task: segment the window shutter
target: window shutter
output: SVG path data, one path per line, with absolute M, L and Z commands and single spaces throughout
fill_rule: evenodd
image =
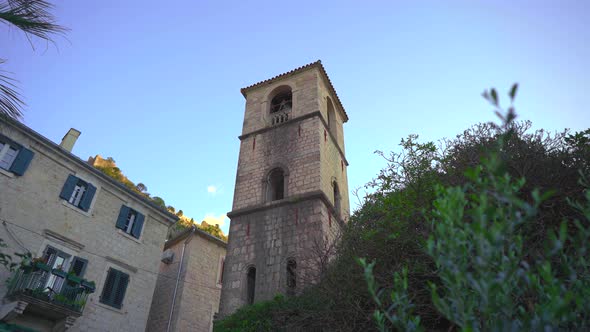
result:
M 57 256 L 57 250 L 52 247 L 50 247 L 48 246 L 45 251 L 43 258 L 45 262 L 43 262 L 47 265 L 52 266 Z
M 23 148 L 22 145 L 16 142 L 4 135 L 0 134 L 0 141 L 11 146 L 16 149 L 21 149 Z
M 130 234 L 136 238 L 138 238 L 140 237 L 145 218 L 144 215 L 138 212 L 137 213 L 136 218 L 132 229 Z
M 83 210 L 87 212 L 89 209 L 97 188 L 90 183 L 87 183 L 87 187 L 83 197 L 81 201 L 80 202 L 79 207 Z
M 116 224 L 116 228 L 123 229 L 125 228 L 127 218 L 129 214 L 130 208 L 124 205 L 122 205 Z
M 34 154 L 31 150 L 24 148 L 22 148 L 18 154 L 13 162 L 12 166 L 10 167 L 10 171 L 19 176 L 22 176 L 28 167 L 32 159 Z
M 110 305 L 113 305 L 113 290 L 114 288 L 117 275 L 117 271 L 111 268 L 110 268 L 108 272 L 107 276 L 100 299 L 100 302 Z
M 73 175 L 69 175 L 64 185 L 60 194 L 60 198 L 64 199 L 65 201 L 69 200 L 76 185 L 79 179 L 75 176 Z
M 123 301 L 126 291 L 127 286 L 129 281 L 129 276 L 126 274 L 119 271 L 117 271 L 118 273 L 118 282 L 114 292 L 113 303 L 115 307 L 120 309 L 122 306 Z
M 88 262 L 87 260 L 79 257 L 74 257 L 73 261 L 71 265 L 70 272 L 73 272 L 76 276 L 81 277 L 84 275 Z

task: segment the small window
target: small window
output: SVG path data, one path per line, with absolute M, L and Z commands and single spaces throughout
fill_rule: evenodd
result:
M 284 172 L 280 168 L 276 168 L 269 173 L 268 181 L 267 196 L 268 200 L 271 201 L 280 200 L 284 198 L 285 184 L 285 179 Z
M 334 107 L 332 102 L 330 98 L 327 98 L 327 124 L 330 132 L 335 138 L 337 135 L 336 126 L 336 116 Z
M 48 245 L 43 254 L 43 261 L 52 269 L 65 271 L 71 256 L 70 255 L 55 248 Z M 51 291 L 57 293 L 59 293 L 63 286 L 66 278 L 58 274 L 50 273 L 45 276 L 45 277 L 43 286 L 44 291 Z
M 90 207 L 93 198 L 96 191 L 96 187 L 89 183 L 73 175 L 69 175 L 69 176 L 65 183 L 61 193 L 60 197 L 65 200 L 72 205 L 81 209 L 84 211 L 88 211 Z
M 225 257 L 223 256 L 220 261 L 219 274 L 218 284 L 221 285 L 223 282 L 224 271 L 225 261 Z
M 129 280 L 129 275 L 127 274 L 112 268 L 109 269 L 104 285 L 102 293 L 100 298 L 100 302 L 107 305 L 120 309 L 122 306 L 126 290 Z
M 23 147 L 19 144 L 0 134 L 0 168 L 13 173 L 19 176 L 23 175 L 32 160 L 33 152 Z
M 254 303 L 255 293 L 256 273 L 256 268 L 251 266 L 248 270 L 247 275 L 247 304 L 252 304 Z
M 79 277 L 83 277 L 85 273 L 88 262 L 87 260 L 79 257 L 74 257 L 70 267 L 70 271 L 69 272 L 74 274 L 75 276 Z
M 18 150 L 11 146 L 7 144 L 0 143 L 0 168 L 7 170 L 9 170 L 17 156 L 18 152 Z
M 78 207 L 83 196 L 87 189 L 87 183 L 84 182 L 80 180 L 76 184 L 68 202 L 73 205 Z
M 289 259 L 287 263 L 287 295 L 291 295 L 289 296 L 295 295 L 296 285 L 296 269 L 297 265 L 295 260 L 293 259 Z
M 340 218 L 341 202 L 341 198 L 338 186 L 336 182 L 334 182 L 333 185 L 333 193 L 334 205 L 335 213 L 338 218 Z
M 292 108 L 292 94 L 290 90 L 287 91 L 279 92 L 276 96 L 272 98 L 271 102 L 270 111 L 272 113 L 284 111 L 285 112 L 289 112 Z
M 140 237 L 144 222 L 145 216 L 135 210 L 123 205 L 121 208 L 116 224 L 116 228 L 120 229 L 126 233 L 136 238 Z

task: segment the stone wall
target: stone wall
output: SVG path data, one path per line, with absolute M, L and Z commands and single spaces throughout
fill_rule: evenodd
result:
M 318 116 L 298 121 L 292 121 L 260 134 L 249 136 L 241 141 L 240 153 L 234 195 L 233 210 L 264 203 L 265 202 L 266 180 L 269 172 L 276 167 L 281 167 L 288 175 L 286 182 L 286 196 L 294 195 L 306 192 L 320 190 L 320 152 L 318 148 L 320 141 L 318 130 L 320 124 Z
M 272 299 L 277 293 L 286 293 L 286 268 L 287 260 L 291 258 L 295 259 L 297 263 L 297 291 L 301 290 L 303 286 L 316 280 L 317 276 L 317 249 L 321 248 L 324 240 L 323 236 L 327 221 L 327 214 L 325 206 L 320 199 L 316 198 L 302 201 L 279 204 L 260 211 L 239 216 L 232 217 L 230 229 L 231 239 L 228 245 L 228 254 L 226 258 L 223 287 L 221 315 L 225 315 L 233 312 L 238 308 L 246 304 L 246 277 L 248 268 L 256 267 L 255 301 L 267 300 Z
M 287 263 L 291 258 L 296 261 L 296 293 L 308 284 L 316 282 L 321 274 L 327 251 L 334 250 L 331 246 L 338 235 L 341 222 L 349 216 L 348 189 L 342 125 L 345 114 L 338 108 L 332 120 L 332 131 L 327 126 L 327 98 L 335 99 L 326 85 L 317 66 L 307 68 L 247 89 L 245 117 L 241 140 L 232 213 L 228 214 L 231 222 L 220 311 L 222 316 L 228 315 L 247 303 L 247 274 L 251 267 L 256 267 L 255 301 L 268 300 L 280 293 L 287 294 Z M 288 121 L 277 125 L 270 122 L 269 104 L 276 90 L 284 91 L 286 85 L 292 90 L 293 102 Z M 278 167 L 285 171 L 285 198 L 272 201 L 266 195 L 270 170 Z M 335 211 L 333 183 L 337 183 L 340 193 L 339 211 Z
M 146 324 L 156 281 L 159 261 L 168 225 L 174 219 L 82 166 L 83 162 L 67 152 L 38 139 L 24 130 L 0 121 L 0 133 L 27 147 L 35 153 L 27 171 L 20 177 L 4 171 L 0 172 L 0 218 L 3 224 L 0 228 L 0 236 L 9 246 L 2 251 L 10 253 L 29 251 L 35 256 L 40 256 L 48 244 L 72 255 L 87 259 L 88 263 L 84 278 L 96 281 L 96 292 L 90 296 L 82 316 L 76 320 L 70 331 L 144 331 Z M 89 211 L 84 212 L 58 197 L 69 174 L 75 175 L 96 186 L 97 190 Z M 110 266 L 130 275 L 130 279 L 121 310 L 116 309 L 98 302 L 107 273 Z M 115 228 L 117 217 L 123 203 L 146 216 L 141 237 L 136 239 Z M 0 268 L 0 280 L 6 280 L 11 274 Z M 0 281 L 0 297 L 4 296 L 6 289 L 5 283 Z M 53 234 L 58 234 L 63 239 L 58 239 Z
M 185 250 L 183 266 L 178 285 L 177 296 L 171 323 L 171 331 L 211 331 L 213 315 L 218 312 L 221 289 L 220 279 L 221 275 L 221 263 L 226 251 L 225 244 L 197 231 L 191 238 L 187 245 Z M 182 251 L 187 236 L 180 235 L 179 239 L 171 239 L 165 248 L 174 252 L 173 262 L 169 264 L 161 263 L 160 268 L 160 276 L 158 280 L 150 314 L 147 331 L 166 331 Z

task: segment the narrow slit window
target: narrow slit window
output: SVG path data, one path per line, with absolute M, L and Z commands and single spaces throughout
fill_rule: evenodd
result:
M 338 186 L 336 182 L 334 182 L 333 185 L 333 191 L 334 205 L 335 213 L 337 217 L 340 217 L 341 203 L 341 198 Z
M 284 198 L 285 184 L 285 178 L 284 173 L 281 169 L 277 168 L 270 172 L 268 182 L 268 191 L 269 189 L 268 195 L 269 201 L 280 200 Z
M 256 273 L 256 268 L 251 266 L 248 270 L 247 275 L 247 304 L 253 304 L 254 302 L 255 293 Z
M 296 269 L 297 265 L 295 260 L 294 259 L 290 259 L 287 263 L 287 295 L 291 295 L 289 296 L 295 295 L 296 286 Z

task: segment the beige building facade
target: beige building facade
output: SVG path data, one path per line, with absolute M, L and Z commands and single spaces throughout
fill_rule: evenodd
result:
M 0 237 L 7 244 L 2 253 L 30 253 L 32 259 L 12 273 L 0 268 L 0 281 L 11 280 L 0 283 L 0 321 L 43 331 L 145 331 L 157 279 L 161 255 L 168 226 L 176 221 L 177 217 L 97 170 L 70 152 L 80 132 L 71 131 L 65 136 L 61 145 L 57 145 L 24 125 L 7 119 L 0 119 L 0 224 Z
M 214 315 L 218 312 L 223 274 L 223 268 L 226 252 L 226 243 L 220 239 L 196 228 L 192 228 L 184 231 L 168 240 L 165 245 L 165 249 L 160 266 L 158 279 L 149 317 L 147 331 L 159 332 L 164 331 L 195 331 L 200 332 L 211 331 Z
M 316 281 L 321 275 L 321 262 L 331 244 L 337 236 L 339 228 L 349 217 L 347 170 L 348 163 L 345 156 L 343 124 L 349 119 L 322 64 L 318 61 L 267 80 L 242 89 L 246 102 L 243 130 L 240 138 L 240 150 L 232 210 L 228 215 L 231 221 L 221 300 L 220 312 L 222 317 L 232 313 L 243 305 L 273 298 L 277 294 L 296 294 L 308 284 Z

